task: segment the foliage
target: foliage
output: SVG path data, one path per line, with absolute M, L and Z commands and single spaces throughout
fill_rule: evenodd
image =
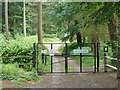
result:
M 43 37 L 46 38 L 55 38 L 56 36 L 56 34 L 44 34 Z
M 41 72 L 51 72 L 51 65 L 50 56 L 46 56 L 47 60 L 46 58 L 46 66 L 45 63 L 45 55 L 49 55 L 49 51 L 47 47 L 45 45 L 41 46 L 42 45 L 38 44 L 38 71 Z M 47 52 L 48 53 L 44 54 L 44 63 L 42 63 L 42 53 L 41 48 L 42 46 L 42 49 L 47 50 Z
M 23 25 L 24 27 L 23 22 L 23 2 L 8 2 L 8 7 L 9 7 L 8 11 L 9 15 L 8 16 L 9 26 L 9 30 L 12 35 L 12 37 L 16 38 L 16 34 L 23 35 Z M 26 30 L 27 36 L 32 35 L 36 35 L 38 26 L 38 19 L 37 14 L 38 16 L 37 2 L 27 2 L 25 3 L 26 11 L 25 9 L 26 19 Z M 52 6 L 48 3 L 42 3 L 43 8 L 42 9 L 43 18 L 41 19 L 43 19 L 42 23 L 43 27 L 43 33 L 46 34 L 46 33 L 49 34 L 53 34 L 53 33 L 55 34 L 56 33 L 56 29 L 55 25 L 51 24 L 53 23 L 49 21 L 49 17 L 50 19 L 48 12 L 50 12 L 52 8 Z M 2 2 L 2 33 L 6 32 L 5 31 L 5 2 Z
M 42 80 L 37 74 L 36 70 L 34 69 L 33 68 L 31 72 L 27 72 L 22 69 L 18 68 L 18 65 L 16 64 L 5 64 L 7 65 L 3 64 L 2 67 L 2 75 L 1 73 L 2 77 L 2 80 L 11 80 L 16 83 L 18 84 L 22 84 L 23 82 L 31 80 L 40 81 Z
M 67 46 L 67 51 L 70 52 L 75 49 L 79 48 L 80 46 L 77 45 L 76 41 L 72 42 L 74 43 L 68 43 Z M 65 53 L 66 49 L 65 46 L 60 46 L 58 50 L 59 52 L 64 53 Z M 91 46 L 89 44 L 85 43 L 84 44 L 83 42 L 82 47 L 86 47 Z
M 105 43 L 101 42 L 100 43 L 100 47 L 101 45 L 100 50 L 100 64 L 103 64 L 104 56 L 104 46 L 108 46 L 108 53 L 107 54 L 106 52 L 107 56 L 112 57 L 113 53 L 112 52 L 111 46 L 109 46 Z M 83 63 L 82 62 L 83 66 L 93 67 L 94 63 L 94 57 L 82 57 Z M 70 55 L 74 55 L 73 50 L 76 49 L 80 49 L 77 45 L 77 43 L 75 42 L 71 44 L 68 43 L 68 49 L 67 49 Z M 87 54 L 88 55 L 93 55 L 93 52 L 91 52 L 91 48 L 90 48 L 89 44 L 83 44 L 83 45 L 82 49 L 86 49 L 90 52 L 88 53 Z M 65 46 L 63 45 L 59 47 L 58 51 L 62 53 L 65 53 L 66 49 L 65 51 Z M 72 56 L 71 58 L 77 61 L 78 62 L 80 62 L 80 57 Z M 110 62 L 108 63 L 113 65 L 113 62 L 115 65 L 115 62 L 109 61 Z M 85 55 L 85 54 L 81 54 L 84 55 Z
M 36 40 L 31 38 L 31 42 L 30 40 L 26 38 L 26 40 L 22 38 L 19 38 L 15 40 L 13 40 L 9 42 L 4 39 L 4 35 L 2 41 L 1 39 L 2 49 L 1 56 L 3 57 L 18 56 L 19 57 L 20 56 L 24 56 L 31 55 L 29 56 L 33 55 L 33 42 Z M 16 62 L 20 63 L 24 63 L 31 62 L 29 61 L 33 58 L 25 58 L 27 59 L 22 58 L 18 58 L 16 59 L 3 59 L 3 63 L 15 63 Z

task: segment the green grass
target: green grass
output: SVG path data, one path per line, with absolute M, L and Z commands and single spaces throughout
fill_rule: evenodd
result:
M 60 41 L 60 39 L 56 37 L 52 38 L 48 37 L 43 37 L 43 43 L 58 42 Z M 37 35 L 35 36 L 27 36 L 26 38 L 22 37 L 21 39 L 29 40 L 30 41 L 34 41 L 34 44 L 36 42 L 37 44 L 38 40 L 38 36 Z

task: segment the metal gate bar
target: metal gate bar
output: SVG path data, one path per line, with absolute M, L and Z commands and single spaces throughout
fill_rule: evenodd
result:
M 53 73 L 53 68 L 52 70 L 53 66 L 52 64 L 53 62 L 53 57 L 51 55 L 51 73 Z M 51 49 L 53 49 L 53 44 L 51 44 Z
M 94 42 L 94 72 L 96 72 L 96 44 Z
M 65 72 L 68 73 L 68 65 L 67 56 L 68 58 L 67 53 L 67 42 L 65 45 L 66 49 L 65 58 Z
M 82 53 L 80 53 L 79 57 L 80 55 L 80 72 L 82 72 Z M 80 49 L 82 49 L 81 43 L 80 45 Z

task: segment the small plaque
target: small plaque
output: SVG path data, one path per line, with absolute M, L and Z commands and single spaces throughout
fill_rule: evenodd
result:
M 104 46 L 104 52 L 108 52 L 108 46 Z
M 50 53 L 49 54 L 50 56 L 54 56 L 54 50 L 52 49 L 50 49 Z
M 73 50 L 73 53 L 88 53 L 88 50 L 83 49 L 85 50 L 82 49 L 80 50 Z

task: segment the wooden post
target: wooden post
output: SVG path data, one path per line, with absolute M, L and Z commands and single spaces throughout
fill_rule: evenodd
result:
M 104 56 L 104 72 L 107 72 L 107 66 L 106 68 L 107 61 L 105 56 L 107 55 L 105 53 Z
M 120 56 L 118 56 L 117 59 L 117 79 L 120 79 Z

